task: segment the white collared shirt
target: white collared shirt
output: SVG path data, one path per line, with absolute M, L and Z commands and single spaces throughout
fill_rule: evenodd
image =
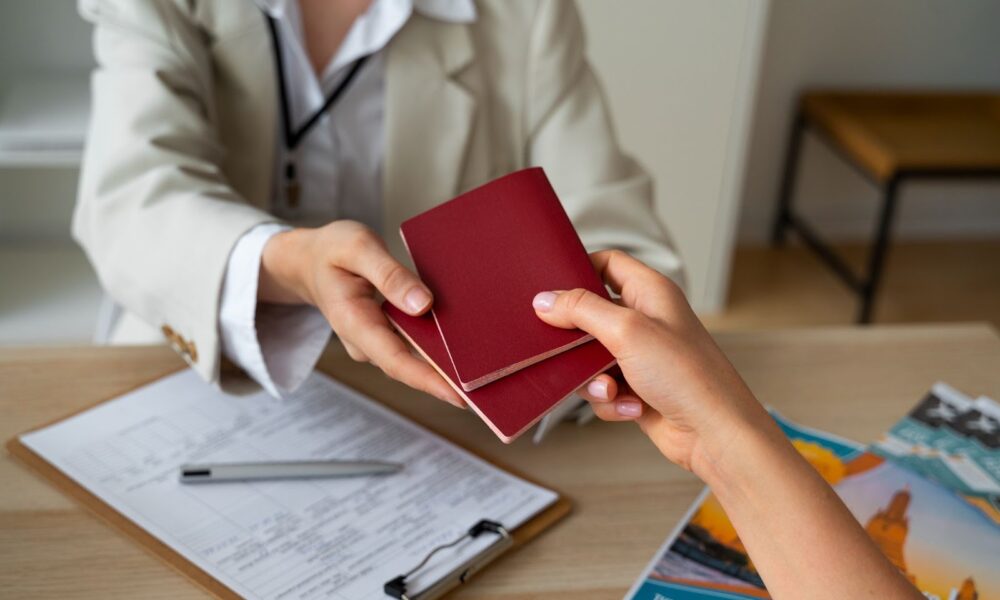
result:
M 284 168 L 287 158 L 283 132 L 279 131 L 272 210 L 275 215 L 292 223 L 316 226 L 339 218 L 360 221 L 378 232 L 381 228 L 381 175 L 384 153 L 384 48 L 415 11 L 427 16 L 452 22 L 471 22 L 477 17 L 472 0 L 374 0 L 368 10 L 357 19 L 320 77 L 316 76 L 306 51 L 298 0 L 256 0 L 261 9 L 276 21 L 285 75 L 284 85 L 293 127 L 298 127 L 322 106 L 327 94 L 343 79 L 351 66 L 362 56 L 370 56 L 342 96 L 313 127 L 296 148 L 295 163 L 300 192 L 298 206 L 290 206 L 284 195 Z M 220 329 L 223 353 L 276 397 L 295 389 L 311 371 L 331 335 L 330 327 L 317 308 L 306 306 L 256 305 L 257 287 L 262 250 L 269 239 L 288 226 L 269 224 L 256 226 L 239 239 L 229 258 L 220 306 Z

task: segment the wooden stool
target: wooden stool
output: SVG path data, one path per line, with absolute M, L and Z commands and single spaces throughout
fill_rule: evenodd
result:
M 900 185 L 905 181 L 920 178 L 965 178 L 1000 177 L 1000 94 L 973 93 L 853 92 L 830 92 L 816 91 L 803 94 L 798 104 L 787 148 L 777 214 L 771 238 L 776 246 L 784 243 L 787 229 L 791 229 L 862 299 L 857 321 L 866 324 L 871 321 L 874 298 L 882 275 Z M 868 260 L 867 272 L 860 277 L 846 263 L 793 209 L 792 198 L 803 135 L 807 128 L 811 129 L 838 154 L 882 190 L 882 204 Z

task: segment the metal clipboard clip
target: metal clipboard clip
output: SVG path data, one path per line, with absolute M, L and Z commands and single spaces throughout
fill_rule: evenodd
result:
M 406 573 L 386 582 L 383 589 L 386 595 L 397 600 L 431 600 L 464 583 L 474 574 L 501 555 L 513 545 L 513 538 L 505 527 L 497 522 L 484 519 L 474 525 L 464 534 L 452 541 L 433 548 L 422 561 Z M 500 537 L 484 551 L 456 568 L 427 589 L 415 595 L 407 595 L 407 579 L 427 565 L 438 552 L 455 546 L 465 540 L 478 538 L 482 533 L 493 533 Z

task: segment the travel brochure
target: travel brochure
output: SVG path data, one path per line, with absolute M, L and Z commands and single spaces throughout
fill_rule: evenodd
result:
M 1000 526 L 1000 404 L 984 396 L 973 400 L 947 385 L 939 382 L 912 411 L 870 448 L 872 452 L 920 474 L 958 493 Z
M 931 600 L 971 600 L 1000 597 L 1000 510 L 1000 404 L 983 396 L 974 400 L 944 384 L 936 384 L 923 400 L 871 447 L 790 422 L 772 411 L 772 415 L 796 448 L 831 485 L 890 561 Z M 699 497 L 626 596 L 626 600 L 740 600 L 770 597 L 728 518 L 708 488 Z

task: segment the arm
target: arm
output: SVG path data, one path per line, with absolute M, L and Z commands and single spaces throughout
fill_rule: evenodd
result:
M 168 327 L 189 343 L 184 355 L 203 378 L 214 382 L 219 376 L 219 298 L 228 257 L 237 240 L 254 225 L 275 220 L 269 215 L 248 205 L 226 182 L 220 167 L 224 152 L 214 132 L 216 120 L 212 103 L 212 69 L 207 41 L 179 2 L 117 2 L 110 0 L 85 0 L 80 3 L 81 14 L 95 25 L 94 44 L 98 66 L 92 77 L 93 109 L 72 233 L 85 249 L 105 289 L 119 302 L 154 327 Z
M 221 310 L 221 331 L 225 353 L 275 397 L 295 389 L 310 373 L 328 341 L 331 326 L 354 360 L 371 362 L 397 380 L 460 407 L 464 405 L 458 394 L 425 362 L 413 356 L 389 324 L 375 298 L 376 290 L 403 310 L 416 316 L 429 310 L 433 296 L 417 277 L 392 258 L 381 239 L 372 230 L 357 222 L 341 220 L 316 229 L 260 225 L 241 238 L 232 253 L 226 275 Z
M 653 211 L 653 183 L 643 168 L 620 148 L 600 85 L 586 59 L 583 29 L 574 1 L 560 2 L 539 2 L 534 21 L 527 66 L 526 163 L 543 166 L 588 251 L 616 248 L 627 251 L 677 282 L 683 284 L 682 262 L 673 248 L 668 234 Z
M 535 300 L 536 313 L 545 321 L 558 327 L 577 327 L 591 333 L 617 357 L 626 382 L 620 384 L 605 374 L 592 381 L 585 393 L 599 417 L 609 420 L 634 420 L 667 458 L 696 474 L 708 484 L 727 513 L 773 598 L 881 598 L 916 599 L 923 598 L 881 554 L 833 491 L 790 444 L 697 319 L 676 285 L 623 252 L 603 252 L 593 255 L 595 265 L 610 286 L 622 296 L 623 307 L 583 290 L 539 293 Z
M 384 315 L 375 296 L 376 291 L 400 309 L 412 315 L 424 314 L 430 309 L 433 298 L 427 287 L 412 273 L 391 256 L 382 239 L 371 230 L 358 222 L 341 220 L 319 228 L 300 228 L 278 233 L 269 239 L 262 251 L 256 300 L 263 305 L 280 306 L 310 305 L 317 308 L 330 324 L 354 360 L 374 363 L 390 377 L 459 407 L 464 407 L 464 402 L 445 380 L 426 362 L 412 355 L 409 348 L 395 332 Z
M 182 347 L 186 357 L 205 379 L 218 382 L 221 347 L 266 386 L 277 370 L 293 388 L 304 364 L 311 368 L 323 330 L 302 331 L 302 336 L 289 335 L 287 325 L 304 329 L 317 321 L 291 306 L 307 304 L 317 307 L 357 360 L 370 360 L 393 378 L 460 406 L 462 400 L 429 365 L 411 356 L 404 342 L 393 333 L 373 297 L 376 289 L 405 311 L 417 315 L 430 309 L 431 295 L 415 276 L 391 258 L 376 235 L 356 222 L 338 221 L 320 229 L 297 229 L 272 235 L 250 262 L 250 276 L 238 278 L 256 285 L 256 293 L 231 312 L 233 292 L 223 299 L 229 265 L 246 276 L 246 261 L 230 265 L 229 258 L 246 232 L 277 219 L 245 202 L 226 180 L 220 165 L 226 152 L 215 133 L 219 121 L 213 99 L 211 43 L 192 16 L 193 4 L 176 0 L 80 0 L 81 13 L 95 24 L 95 46 L 99 67 L 93 78 L 94 107 L 73 226 L 74 235 L 88 254 L 105 289 L 121 303 L 149 323 L 192 342 Z M 304 339 L 311 349 L 298 361 L 273 354 L 297 351 L 295 339 Z M 269 351 L 263 338 L 278 329 L 287 345 Z
M 220 332 L 224 354 L 272 395 L 278 397 L 295 390 L 312 372 L 330 337 L 330 328 L 324 317 L 315 307 L 306 305 L 281 305 L 258 302 L 258 285 L 263 248 L 273 236 L 292 227 L 276 224 L 263 224 L 255 227 L 240 238 L 229 257 L 220 306 Z

